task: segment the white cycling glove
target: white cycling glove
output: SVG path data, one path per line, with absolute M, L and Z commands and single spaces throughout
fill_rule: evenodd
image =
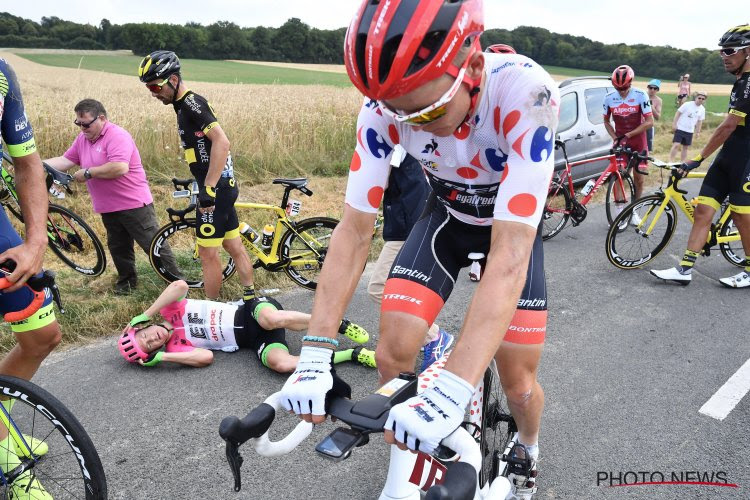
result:
M 303 346 L 301 350 L 298 363 L 296 369 L 282 388 L 280 398 L 284 409 L 293 412 L 298 415 L 302 414 L 325 415 L 325 399 L 328 392 L 333 386 L 333 377 L 331 372 L 332 350 L 326 348 L 307 346 Z
M 431 454 L 443 439 L 452 433 L 463 422 L 465 411 L 474 391 L 474 387 L 469 383 L 451 372 L 442 370 L 432 385 L 420 394 L 392 408 L 384 428 L 394 431 L 396 440 L 405 444 L 408 448 Z

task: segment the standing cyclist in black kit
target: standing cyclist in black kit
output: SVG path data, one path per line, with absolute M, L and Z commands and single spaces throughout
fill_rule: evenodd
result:
M 219 247 L 223 246 L 235 261 L 244 290 L 243 301 L 251 300 L 254 296 L 252 264 L 242 245 L 239 235 L 239 224 L 234 205 L 239 193 L 233 174 L 233 163 L 229 149 L 230 143 L 219 123 L 212 108 L 206 99 L 188 89 L 180 74 L 180 62 L 174 51 L 154 51 L 141 61 L 138 72 L 139 77 L 153 96 L 166 105 L 172 104 L 177 114 L 178 132 L 190 171 L 199 184 L 199 205 L 196 216 L 197 220 L 196 233 L 204 280 L 204 290 L 208 299 L 218 298 L 222 276 Z
M 732 288 L 750 288 L 750 125 L 747 118 L 750 113 L 750 24 L 733 27 L 723 35 L 719 42 L 721 59 L 727 72 L 734 74 L 737 79 L 732 88 L 727 116 L 714 132 L 700 153 L 681 165 L 681 173 L 697 168 L 705 158 L 721 147 L 721 149 L 709 168 L 699 193 L 694 222 L 683 258 L 678 267 L 662 270 L 651 270 L 651 274 L 666 281 L 674 281 L 686 286 L 692 279 L 691 272 L 697 258 L 706 242 L 709 229 L 714 216 L 724 199 L 728 196 L 734 222 L 740 234 L 746 258 L 744 270 L 738 274 L 718 280 L 725 286 Z

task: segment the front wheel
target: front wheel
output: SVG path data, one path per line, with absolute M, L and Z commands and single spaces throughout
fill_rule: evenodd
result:
M 288 260 L 288 264 L 283 268 L 287 275 L 300 286 L 312 290 L 316 290 L 317 282 L 328 248 L 332 233 L 339 221 L 335 219 L 326 217 L 313 217 L 298 222 L 282 236 L 280 244 L 281 260 Z
M 0 498 L 9 498 L 98 499 L 107 499 L 107 484 L 101 461 L 93 443 L 75 416 L 58 400 L 45 390 L 28 381 L 8 376 L 0 376 L 0 392 L 4 398 L 0 412 L 0 427 L 11 430 L 7 443 L 13 450 L 0 450 L 0 452 L 10 454 L 28 468 L 20 474 L 6 462 L 1 464 L 2 472 L 6 479 L 0 487 Z M 46 495 L 40 494 L 40 488 L 46 489 Z
M 559 233 L 565 226 L 570 218 L 570 214 L 573 209 L 573 201 L 570 193 L 568 189 L 554 180 L 550 185 L 548 192 L 542 217 L 542 237 L 544 241 L 550 239 Z
M 152 240 L 149 252 L 149 259 L 153 268 L 159 276 L 167 282 L 171 282 L 182 279 L 187 283 L 190 288 L 204 288 L 202 266 L 198 251 L 195 233 L 196 218 L 187 218 L 176 222 L 170 223 L 162 227 L 156 234 Z M 236 270 L 234 262 L 221 247 L 219 251 L 222 269 L 222 281 L 226 281 Z
M 625 171 L 621 171 L 619 177 L 616 173 L 610 176 L 608 183 L 605 201 L 606 216 L 609 224 L 611 225 L 614 219 L 625 206 L 635 200 L 635 188 L 633 178 Z
M 481 409 L 479 434 L 479 442 L 482 459 L 482 467 L 479 473 L 479 482 L 480 488 L 484 488 L 485 484 L 493 481 L 504 472 L 500 468 L 502 457 L 506 450 L 513 434 L 517 431 L 515 423 L 508 409 L 506 400 L 501 386 L 496 364 L 494 359 L 485 371 L 483 382 L 480 389 L 478 405 Z M 472 400 L 472 407 L 476 403 Z
M 720 230 L 720 236 L 725 237 L 736 237 L 735 241 L 719 244 L 720 250 L 725 259 L 734 265 L 741 268 L 745 268 L 746 257 L 738 231 L 731 216 L 724 222 Z
M 625 269 L 633 269 L 641 267 L 655 258 L 669 243 L 676 229 L 676 208 L 671 200 L 664 205 L 664 195 L 655 194 L 641 198 L 627 206 L 614 220 L 610 226 L 606 240 L 606 251 L 609 261 L 618 268 Z
M 48 245 L 57 256 L 66 264 L 79 273 L 93 277 L 101 275 L 106 267 L 106 258 L 103 245 L 94 232 L 78 215 L 66 208 L 50 203 L 48 211 L 47 225 Z

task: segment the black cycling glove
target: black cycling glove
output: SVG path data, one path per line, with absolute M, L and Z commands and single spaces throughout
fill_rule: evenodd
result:
M 216 195 L 217 189 L 211 186 L 202 186 L 199 191 L 198 198 L 200 208 L 205 208 L 214 206 L 216 202 Z

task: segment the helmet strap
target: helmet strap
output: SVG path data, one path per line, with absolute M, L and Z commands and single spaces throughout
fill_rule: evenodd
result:
M 181 77 L 180 73 L 176 73 L 178 77 L 178 80 L 177 87 L 173 86 L 170 80 L 167 81 L 167 85 L 174 91 L 172 100 L 171 100 L 170 104 L 174 104 L 176 102 L 178 90 L 181 83 Z

